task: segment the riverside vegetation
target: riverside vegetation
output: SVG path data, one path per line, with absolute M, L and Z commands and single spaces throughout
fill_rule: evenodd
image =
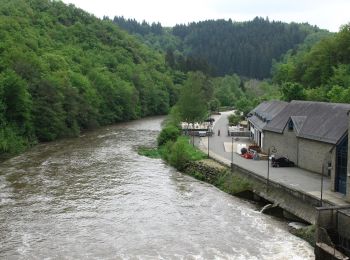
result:
M 141 147 L 137 150 L 139 154 L 153 158 L 161 158 L 177 169 L 199 180 L 205 181 L 232 195 L 238 194 L 243 191 L 251 190 L 252 185 L 248 180 L 237 175 L 232 174 L 228 169 L 218 164 L 205 160 L 208 156 L 191 144 L 190 137 L 182 135 L 182 131 L 179 127 L 180 123 L 179 118 L 181 118 L 178 111 L 175 107 L 167 118 L 164 126 L 157 138 L 157 148 L 151 147 Z

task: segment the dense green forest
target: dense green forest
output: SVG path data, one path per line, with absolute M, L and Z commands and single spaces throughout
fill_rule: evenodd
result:
M 286 100 L 301 99 L 320 101 L 344 103 L 350 103 L 350 24 L 343 26 L 339 32 L 323 39 L 314 44 L 309 44 L 307 42 L 299 47 L 298 51 L 289 51 L 285 56 L 282 62 L 274 65 L 274 81 L 281 86 L 282 97 Z
M 261 79 L 270 77 L 271 67 L 273 60 L 279 60 L 282 54 L 302 43 L 308 35 L 323 31 L 315 27 L 306 24 L 286 23 L 271 21 L 258 17 L 251 21 L 245 22 L 233 22 L 230 20 L 211 20 L 200 22 L 194 22 L 187 25 L 177 25 L 172 28 L 162 28 L 159 23 L 154 23 L 150 25 L 145 22 L 140 23 L 131 19 L 126 20 L 122 17 L 115 17 L 113 21 L 128 32 L 142 36 L 145 42 L 164 50 L 167 54 L 167 61 L 172 67 L 183 71 L 200 70 L 207 74 L 214 76 L 222 76 L 236 74 L 250 78 L 254 78 Z
M 10 0 L 12 1 L 0 1 L 0 154 L 17 152 L 38 141 L 49 141 L 62 137 L 77 136 L 81 130 L 122 121 L 129 120 L 149 115 L 166 114 L 171 106 L 176 103 L 179 86 L 186 76 L 180 72 L 174 73 L 166 66 L 163 55 L 151 49 L 110 22 L 101 20 L 71 5 L 68 6 L 59 1 L 41 0 Z
M 13 0 L 0 2 L 0 156 L 16 153 L 40 141 L 50 141 L 58 138 L 77 136 L 83 130 L 151 115 L 166 114 L 176 104 L 190 104 L 189 109 L 195 104 L 201 118 L 208 116 L 209 111 L 217 111 L 220 106 L 235 107 L 245 114 L 262 101 L 272 99 L 305 99 L 338 102 L 350 102 L 350 62 L 349 58 L 350 34 L 349 26 L 344 26 L 339 33 L 333 34 L 305 24 L 287 24 L 259 18 L 249 22 L 234 23 L 230 20 L 208 21 L 165 28 L 158 23 L 148 24 L 116 17 L 112 21 L 107 17 L 101 20 L 72 5 L 66 5 L 60 1 L 42 0 Z M 268 77 L 272 67 L 273 79 L 262 81 L 256 79 Z M 186 98 L 186 93 L 201 95 L 199 98 Z M 281 61 L 274 61 L 286 52 Z M 178 107 L 179 114 L 187 114 Z M 127 30 L 135 35 L 130 35 Z

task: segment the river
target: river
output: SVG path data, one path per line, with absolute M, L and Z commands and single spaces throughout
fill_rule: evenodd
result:
M 151 159 L 137 154 L 137 145 L 153 145 L 160 128 L 162 117 L 155 117 L 103 128 L 98 130 L 86 133 L 80 137 L 39 145 L 21 155 L 8 160 L 0 164 L 0 259 L 279 259 L 314 259 L 313 249 L 304 241 L 290 234 L 287 230 L 286 223 L 260 213 L 255 205 L 229 195 L 208 184 L 196 180 L 177 171 L 159 159 Z

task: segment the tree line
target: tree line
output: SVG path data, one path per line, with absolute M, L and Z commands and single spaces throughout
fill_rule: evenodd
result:
M 167 62 L 172 68 L 179 69 L 185 72 L 199 70 L 212 76 L 222 76 L 236 74 L 250 78 L 262 79 L 271 77 L 271 68 L 273 60 L 277 60 L 290 49 L 292 49 L 303 42 L 307 36 L 319 32 L 323 31 L 318 28 L 307 24 L 287 23 L 271 21 L 267 18 L 257 17 L 251 21 L 243 22 L 233 22 L 231 19 L 227 20 L 210 20 L 177 25 L 172 28 L 165 28 L 160 32 L 161 26 L 159 23 L 150 25 L 145 22 L 139 23 L 137 21 L 129 19 L 127 20 L 122 17 L 115 17 L 113 21 L 121 27 L 131 33 L 142 35 L 143 39 L 151 44 L 161 46 L 166 55 Z M 158 32 L 153 29 L 157 24 Z

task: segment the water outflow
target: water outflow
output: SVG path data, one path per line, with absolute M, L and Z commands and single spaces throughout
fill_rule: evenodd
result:
M 260 213 L 263 213 L 267 210 L 275 206 L 273 205 L 275 204 L 266 204 L 260 211 Z
M 226 194 L 212 186 L 193 179 L 178 172 L 159 159 L 151 159 L 137 155 L 136 146 L 153 144 L 160 128 L 161 118 L 152 118 L 105 128 L 84 135 L 79 138 L 38 145 L 30 151 L 0 164 L 0 259 L 194 259 L 314 259 L 313 250 L 307 243 L 288 233 L 286 225 L 258 212 L 254 205 Z

